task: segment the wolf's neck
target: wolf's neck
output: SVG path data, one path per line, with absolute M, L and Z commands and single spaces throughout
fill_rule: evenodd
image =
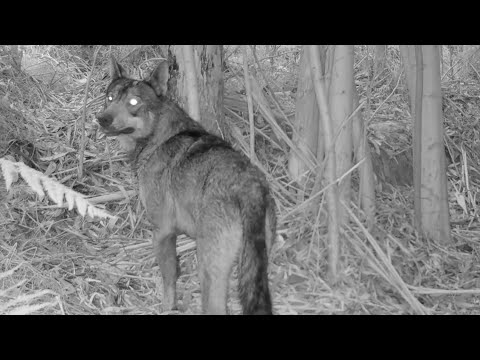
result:
M 144 138 L 137 140 L 134 149 L 129 153 L 129 157 L 133 164 L 138 164 L 147 161 L 154 151 L 169 139 L 179 133 L 188 130 L 206 131 L 201 125 L 201 124 L 193 120 L 182 108 L 172 101 L 166 100 L 162 105 L 162 107 L 153 112 L 155 117 L 155 127 L 150 135 Z
M 161 143 L 166 141 L 177 134 L 186 130 L 205 130 L 200 123 L 195 121 L 178 105 L 172 101 L 166 101 L 163 105 L 160 114 L 161 120 L 157 122 L 157 128 L 154 132 L 157 138 L 155 140 Z

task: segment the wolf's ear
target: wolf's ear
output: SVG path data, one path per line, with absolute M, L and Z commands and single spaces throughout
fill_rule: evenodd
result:
M 112 54 L 111 57 L 110 76 L 112 81 L 123 77 L 128 77 L 128 74 L 123 68 L 116 60 Z
M 152 87 L 157 95 L 158 96 L 164 96 L 167 92 L 167 82 L 169 77 L 168 66 L 168 61 L 164 60 L 157 67 L 152 73 L 150 77 L 149 82 Z

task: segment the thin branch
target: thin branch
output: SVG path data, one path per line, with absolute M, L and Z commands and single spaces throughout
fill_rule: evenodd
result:
M 253 108 L 252 93 L 248 69 L 247 51 L 247 47 L 245 44 L 242 48 L 243 60 L 244 78 L 247 97 L 249 117 L 250 129 L 250 155 L 252 162 L 256 162 L 255 148 L 254 131 L 255 131 L 254 122 Z
M 86 107 L 88 96 L 89 87 L 92 75 L 95 68 L 95 64 L 98 53 L 101 47 L 101 45 L 97 47 L 94 53 L 91 70 L 88 76 L 85 91 L 85 95 L 83 105 L 83 110 L 82 115 L 80 119 L 80 131 L 81 135 L 80 142 L 79 158 L 78 175 L 78 181 L 82 181 L 84 169 L 83 167 L 84 155 L 86 143 L 85 133 L 86 111 Z

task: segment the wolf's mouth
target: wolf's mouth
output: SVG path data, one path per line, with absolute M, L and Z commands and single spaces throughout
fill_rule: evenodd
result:
M 130 134 L 134 132 L 136 130 L 132 127 L 128 127 L 128 128 L 123 129 L 118 132 L 121 134 Z
M 136 130 L 132 127 L 128 127 L 120 130 L 112 129 L 108 129 L 102 128 L 102 131 L 108 136 L 117 136 L 123 134 L 130 134 L 134 132 Z

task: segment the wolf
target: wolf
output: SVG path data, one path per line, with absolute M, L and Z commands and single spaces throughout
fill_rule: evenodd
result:
M 111 62 L 111 82 L 106 90 L 105 109 L 97 115 L 97 121 L 106 136 L 116 136 L 127 153 L 132 166 L 138 177 L 139 187 L 139 197 L 153 226 L 153 247 L 163 281 L 163 310 L 177 310 L 176 282 L 179 274 L 178 260 L 176 254 L 176 236 L 183 233 L 195 239 L 197 246 L 198 272 L 201 290 L 202 312 L 208 314 L 227 314 L 228 282 L 234 264 L 238 259 L 238 293 L 244 314 L 272 314 L 272 304 L 268 281 L 268 256 L 274 240 L 276 229 L 275 203 L 264 175 L 247 157 L 235 150 L 228 142 L 208 132 L 167 95 L 169 72 L 167 60 L 160 62 L 149 78 L 141 80 L 131 79 L 122 66 L 112 57 Z

